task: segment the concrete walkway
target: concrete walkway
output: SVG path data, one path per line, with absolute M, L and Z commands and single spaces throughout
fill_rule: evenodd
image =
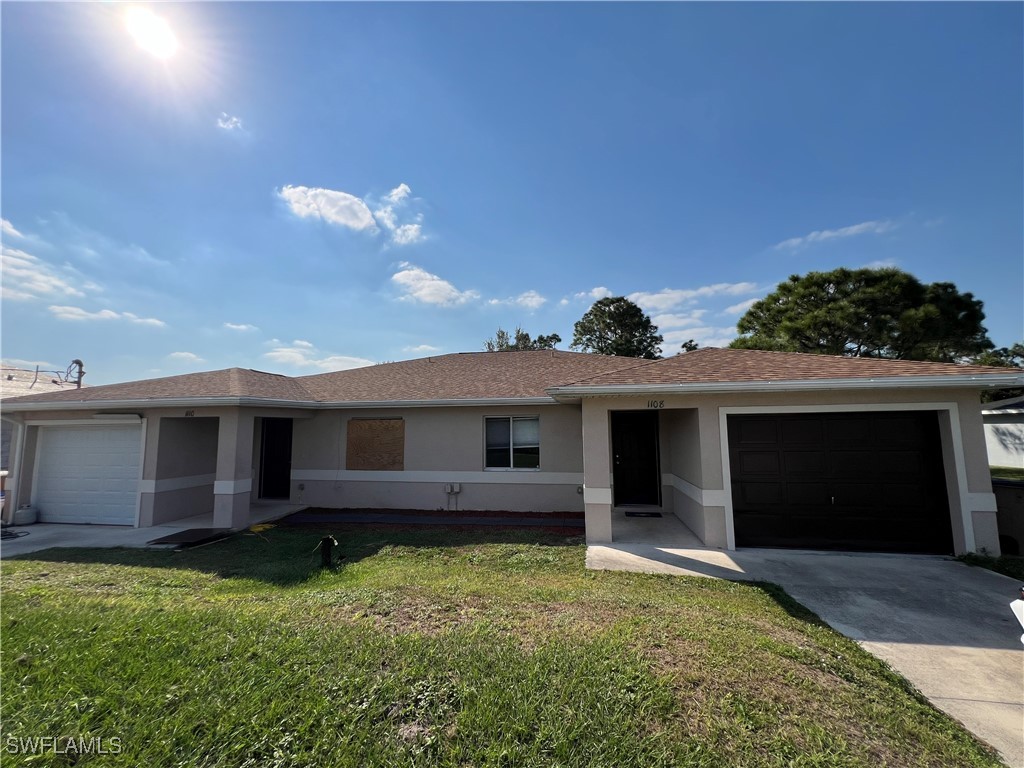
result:
M 24 526 L 11 526 L 8 530 L 28 534 L 21 537 L 0 542 L 0 559 L 56 547 L 112 548 L 117 547 L 144 548 L 151 541 L 188 529 L 213 527 L 213 514 L 209 513 L 179 519 L 155 526 L 138 528 L 128 526 L 59 524 L 40 523 Z M 261 502 L 251 506 L 249 525 L 276 520 L 286 515 L 307 508 L 303 505 Z
M 944 557 L 809 552 L 748 549 L 731 552 L 703 549 L 668 549 L 639 544 L 618 543 L 588 547 L 587 568 L 687 575 L 773 582 L 828 623 L 885 661 L 917 687 L 933 704 L 963 723 L 971 732 L 997 749 L 1011 767 L 1024 768 L 1024 648 L 1021 643 L 1021 627 L 1010 611 L 1009 603 L 1018 596 L 1021 585 L 1013 579 Z

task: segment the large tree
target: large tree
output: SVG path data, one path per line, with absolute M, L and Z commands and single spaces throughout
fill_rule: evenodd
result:
M 969 293 L 960 293 L 952 283 L 923 284 L 912 275 L 894 268 L 852 270 L 842 268 L 827 272 L 811 272 L 803 276 L 793 275 L 769 295 L 753 304 L 738 323 L 739 337 L 731 343 L 732 347 L 916 360 L 959 361 L 970 359 L 994 347 L 982 323 L 984 319 L 983 304 Z
M 657 328 L 639 306 L 622 296 L 599 299 L 575 325 L 571 348 L 600 354 L 657 359 L 661 352 L 660 345 L 663 340 Z
M 539 335 L 534 339 L 520 327 L 516 328 L 512 335 L 499 326 L 494 337 L 486 340 L 484 344 L 485 351 L 493 352 L 498 351 L 522 351 L 552 349 L 562 341 L 560 336 L 554 333 L 549 335 Z
M 1024 340 L 1008 348 L 1004 347 L 987 351 L 970 359 L 971 364 L 1002 367 L 1024 368 Z M 982 390 L 981 395 L 981 402 L 990 402 L 1024 395 L 1024 389 L 1020 388 L 1002 390 Z

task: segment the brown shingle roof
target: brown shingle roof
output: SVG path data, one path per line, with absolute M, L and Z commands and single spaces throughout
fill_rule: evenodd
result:
M 8 402 L 65 402 L 69 403 L 107 401 L 140 401 L 191 398 L 248 397 L 295 401 L 309 401 L 311 397 L 296 378 L 240 368 L 230 368 L 221 370 L 98 386 L 32 395 L 13 399 Z
M 4 407 L 34 403 L 63 403 L 68 405 L 123 401 L 147 403 L 181 399 L 226 398 L 250 398 L 299 403 L 377 402 L 544 398 L 552 387 L 604 387 L 620 385 L 677 385 L 717 383 L 946 376 L 1013 375 L 1016 369 L 743 350 L 706 348 L 658 361 L 557 351 L 458 353 L 296 378 L 239 368 L 36 394 L 4 401 Z
M 946 376 L 973 376 L 989 374 L 1013 375 L 1015 369 L 929 362 L 866 358 L 854 358 L 825 355 L 708 347 L 661 360 L 645 361 L 635 366 L 578 380 L 573 386 L 654 385 L 692 384 L 734 382 L 753 382 Z
M 457 353 L 298 378 L 318 401 L 332 402 L 351 401 L 408 401 L 546 397 L 546 388 L 570 383 L 579 379 L 634 366 L 643 361 L 635 358 L 603 356 L 591 354 L 547 350 L 541 351 Z

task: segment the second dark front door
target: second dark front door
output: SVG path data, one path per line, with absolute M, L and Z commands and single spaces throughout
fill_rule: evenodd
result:
M 266 499 L 288 499 L 290 495 L 290 479 L 292 444 L 292 420 L 285 418 L 263 418 L 262 423 L 259 497 Z
M 619 411 L 611 413 L 614 502 L 615 506 L 646 505 L 660 505 L 660 474 L 658 444 L 658 413 L 651 411 Z

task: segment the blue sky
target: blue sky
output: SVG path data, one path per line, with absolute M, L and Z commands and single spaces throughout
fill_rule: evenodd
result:
M 91 384 L 235 366 L 299 374 L 478 348 L 500 326 L 561 335 L 567 349 L 574 325 L 596 297 L 629 295 L 650 313 L 666 338 L 665 355 L 691 337 L 704 345 L 726 345 L 744 308 L 792 274 L 841 266 L 895 265 L 927 281 L 950 281 L 984 301 L 992 341 L 1006 346 L 1024 337 L 1022 5 L 1018 4 L 550 4 L 204 3 L 147 5 L 3 3 L 2 26 L 3 359 L 61 369 L 81 357 Z M 133 7 L 157 13 L 174 35 L 175 51 L 132 36 L 125 17 Z

